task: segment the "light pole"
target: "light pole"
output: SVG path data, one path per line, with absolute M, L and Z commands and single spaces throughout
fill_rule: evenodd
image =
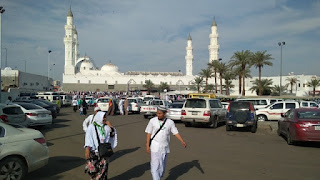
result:
M 27 60 L 25 60 L 25 72 L 28 72 L 26 70 Z
M 281 96 L 282 86 L 282 48 L 285 44 L 284 40 L 283 42 L 278 42 L 278 44 L 280 47 L 280 52 L 281 50 L 280 57 L 280 89 L 279 96 Z
M 1 66 L 2 62 L 2 24 L 1 17 L 3 12 L 4 14 L 5 10 L 1 5 L 0 7 L 0 102 L 1 104 L 1 99 L 2 83 L 1 74 L 2 64 Z
M 181 81 L 180 83 L 180 74 L 181 70 L 179 70 L 179 79 L 178 84 L 179 82 L 178 86 L 179 84 L 179 92 L 181 95 L 180 85 Z
M 49 50 L 48 53 L 48 75 L 47 73 L 48 78 L 47 76 L 49 82 L 49 68 L 50 64 L 49 66 L 50 57 L 50 53 L 53 51 Z
M 1 48 L 6 50 L 6 52 L 5 65 L 6 68 L 7 66 L 7 48 Z
M 52 67 L 52 78 L 54 81 L 54 72 L 55 62 Z

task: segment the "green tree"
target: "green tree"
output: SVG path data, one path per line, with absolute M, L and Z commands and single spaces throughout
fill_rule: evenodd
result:
M 202 69 L 200 73 L 199 74 L 201 77 L 205 78 L 205 92 L 207 92 L 208 88 L 207 90 L 208 80 L 211 76 L 212 78 L 212 70 L 209 68 L 205 69 Z
M 159 92 L 163 92 L 164 90 L 165 89 L 170 90 L 170 86 L 166 83 L 168 82 L 161 82 L 159 86 Z
M 214 92 L 215 88 L 214 84 L 208 84 L 208 86 L 207 86 L 210 93 Z
M 251 65 L 257 68 L 258 68 L 259 72 L 259 80 L 261 83 L 261 71 L 264 65 L 271 66 L 274 64 L 269 60 L 273 60 L 271 54 L 266 54 L 267 51 L 266 50 L 262 52 L 260 51 L 258 51 L 253 54 L 252 55 L 251 61 Z M 263 88 L 261 87 L 259 87 L 259 94 L 257 95 L 261 96 L 262 94 Z
M 217 88 L 218 90 L 217 83 L 217 69 L 219 65 L 219 60 L 213 60 L 212 62 L 208 63 L 208 67 L 212 69 L 213 69 L 214 73 L 215 87 L 215 93 L 217 93 Z
M 227 66 L 224 62 L 223 64 L 221 61 L 217 67 L 217 72 L 219 73 L 220 81 L 220 94 L 222 94 L 223 86 L 223 76 L 224 74 L 227 70 Z
M 194 83 L 192 84 L 195 84 L 197 88 L 199 94 L 200 92 L 200 88 L 203 83 L 203 78 L 201 77 L 197 77 L 194 79 Z
M 280 91 L 281 91 L 281 95 L 285 95 L 286 94 L 285 91 L 287 88 L 286 86 L 282 86 L 282 88 L 280 88 L 280 85 L 274 85 L 274 87 L 272 87 L 272 94 L 271 95 L 275 96 L 279 96 L 280 95 Z
M 245 79 L 246 69 L 250 68 L 251 63 L 251 59 L 252 53 L 248 50 L 243 50 L 240 52 L 238 51 L 234 53 L 234 54 L 231 58 L 230 62 L 229 62 L 231 67 L 241 67 L 242 77 L 242 85 L 243 83 L 242 90 L 242 95 L 245 96 Z
M 154 86 L 154 83 L 150 80 L 145 80 L 145 85 L 144 83 L 143 87 L 147 88 L 148 93 L 149 95 Z
M 293 85 L 297 83 L 299 80 L 295 77 L 288 77 L 287 76 L 286 81 L 288 81 L 288 84 L 286 86 L 290 85 L 291 86 L 290 89 L 290 94 L 292 94 L 293 89 Z
M 320 79 L 314 78 L 312 78 L 312 80 L 306 83 L 308 84 L 305 84 L 309 87 L 312 87 L 313 89 L 313 97 L 315 97 L 315 92 L 317 87 L 320 86 Z
M 255 80 L 251 82 L 253 82 L 253 86 L 248 90 L 251 90 L 251 92 L 255 92 L 254 91 L 258 94 L 257 95 L 260 93 L 260 89 L 262 89 L 262 94 L 260 95 L 270 95 L 271 93 L 272 87 L 273 89 L 272 85 L 273 83 L 272 79 L 264 79 L 258 80 L 260 79 L 255 79 Z
M 238 76 L 239 86 L 239 94 L 241 94 L 242 88 L 242 77 L 243 71 L 242 73 L 242 69 L 239 65 L 239 67 L 235 67 L 232 71 L 232 73 L 236 76 Z M 251 73 L 250 69 L 246 69 L 245 72 L 245 78 L 251 78 L 250 71 Z
M 229 70 L 228 70 L 224 73 L 223 78 L 225 79 L 225 83 L 226 95 L 230 95 L 230 88 L 233 88 L 234 86 L 232 83 L 232 79 L 235 79 L 235 75 Z

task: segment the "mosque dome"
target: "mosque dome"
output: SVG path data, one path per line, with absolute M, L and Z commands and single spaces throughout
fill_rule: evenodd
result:
M 91 58 L 87 56 L 83 56 L 85 57 L 79 58 L 79 60 L 76 66 L 78 71 L 85 71 L 92 70 L 96 70 L 96 66 L 94 64 L 90 59 Z
M 10 67 L 5 67 L 4 70 L 12 70 L 12 68 Z
M 109 64 L 104 64 L 106 65 L 102 66 L 101 71 L 110 72 L 118 72 L 118 67 L 115 65 L 111 63 L 107 63 Z

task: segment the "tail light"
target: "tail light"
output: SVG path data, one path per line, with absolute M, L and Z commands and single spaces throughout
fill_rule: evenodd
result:
M 203 116 L 210 116 L 211 114 L 211 112 L 209 111 L 204 111 Z
M 228 106 L 227 111 L 228 112 L 230 112 L 230 108 L 231 102 Z
M 37 139 L 33 139 L 40 144 L 45 145 L 46 145 L 46 141 L 45 138 L 35 138 Z
M 34 113 L 26 113 L 26 115 L 31 116 L 38 116 L 38 114 Z
M 181 115 L 186 115 L 186 111 L 184 110 L 182 110 L 181 113 Z
M 3 122 L 7 123 L 8 121 L 8 116 L 6 115 L 1 115 L 0 118 Z
M 294 125 L 298 128 L 306 128 L 312 126 L 311 124 L 310 124 L 297 123 Z
M 254 113 L 254 110 L 252 104 L 250 102 L 250 109 L 251 113 Z

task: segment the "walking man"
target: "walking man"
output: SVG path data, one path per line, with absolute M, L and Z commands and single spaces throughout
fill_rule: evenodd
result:
M 170 132 L 180 141 L 185 149 L 187 145 L 182 138 L 179 133 L 176 127 L 174 122 L 170 119 L 165 118 L 166 116 L 166 109 L 159 107 L 156 114 L 158 116 L 151 119 L 148 124 L 145 131 L 147 133 L 146 148 L 146 152 L 151 155 L 151 160 L 150 164 L 151 168 L 151 172 L 153 180 L 159 180 L 163 177 L 165 170 L 167 158 L 168 153 L 170 153 L 169 145 L 170 141 Z

